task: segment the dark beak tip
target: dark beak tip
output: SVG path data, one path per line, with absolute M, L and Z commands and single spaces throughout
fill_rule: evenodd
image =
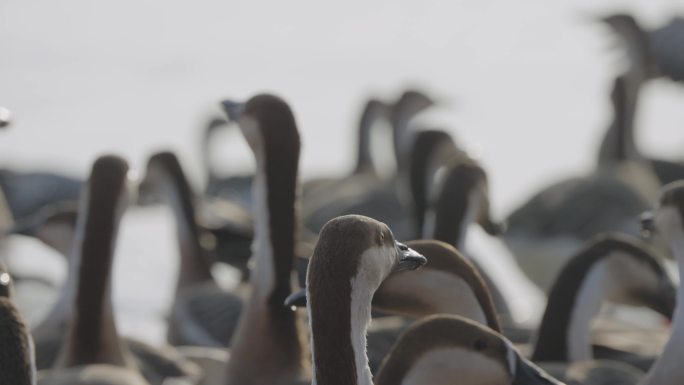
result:
M 285 299 L 284 304 L 285 307 L 288 307 L 293 309 L 306 307 L 307 303 L 306 290 L 302 289 L 291 294 Z

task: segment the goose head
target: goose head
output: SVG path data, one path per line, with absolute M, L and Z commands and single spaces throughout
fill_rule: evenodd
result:
M 322 229 L 307 271 L 307 302 L 312 340 L 314 383 L 321 385 L 342 384 L 372 385 L 366 350 L 366 331 L 371 318 L 370 311 L 373 293 L 391 272 L 418 268 L 426 263 L 426 258 L 395 240 L 390 230 L 385 224 L 364 216 L 350 215 L 332 219 Z
M 319 239 L 309 263 L 309 268 L 307 274 L 307 286 L 312 302 L 328 282 L 324 277 L 332 273 L 338 280 L 363 279 L 374 291 L 390 273 L 405 270 L 414 270 L 422 266 L 427 262 L 426 258 L 405 245 L 396 241 L 390 229 L 384 224 L 373 219 L 358 215 L 348 215 L 334 218 L 326 224 L 321 231 Z
M 458 316 L 439 315 L 427 317 L 411 326 L 399 339 L 383 363 L 376 380 L 376 385 L 402 384 L 406 385 L 429 384 L 452 384 L 456 378 L 460 384 L 509 384 L 514 385 L 561 384 L 521 355 L 506 338 L 481 324 Z

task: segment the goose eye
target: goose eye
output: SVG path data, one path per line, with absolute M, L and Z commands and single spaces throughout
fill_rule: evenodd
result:
M 477 338 L 473 340 L 471 344 L 472 348 L 476 351 L 482 351 L 486 349 L 487 347 L 487 342 L 479 338 Z

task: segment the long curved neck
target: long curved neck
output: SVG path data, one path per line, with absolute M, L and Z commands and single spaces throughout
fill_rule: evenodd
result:
M 124 349 L 119 339 L 114 320 L 111 296 L 111 270 L 116 236 L 123 209 L 119 194 L 110 194 L 106 197 L 100 191 L 96 194 L 88 192 L 88 205 L 82 229 L 83 233 L 79 249 L 80 257 L 74 260 L 78 267 L 78 272 L 75 296 L 73 303 L 74 314 L 71 318 L 58 363 L 59 367 L 70 367 L 90 364 L 103 363 L 121 366 L 126 366 Z
M 583 258 L 576 258 L 560 273 L 549 295 L 547 305 L 537 336 L 537 340 L 531 360 L 538 362 L 572 362 L 583 360 L 592 359 L 590 328 L 591 320 L 599 312 L 601 304 L 605 296 L 603 286 L 607 278 L 607 266 L 603 263 L 605 254 L 598 254 Z
M 319 287 L 320 291 L 327 293 L 326 298 L 317 301 L 313 309 L 311 303 L 307 303 L 310 319 L 314 377 L 311 384 L 318 385 L 372 385 L 372 377 L 368 364 L 368 358 L 366 352 L 366 338 L 367 328 L 371 320 L 371 301 L 375 288 L 371 288 L 364 281 L 357 279 L 346 280 L 339 282 L 330 276 L 325 285 Z M 314 298 L 309 294 L 309 298 Z
M 203 251 L 199 242 L 199 233 L 196 219 L 192 192 L 182 169 L 177 161 L 168 162 L 163 165 L 165 176 L 163 184 L 163 188 L 175 217 L 177 236 L 180 254 L 179 272 L 176 287 L 176 292 L 191 285 L 212 280 L 210 268 L 203 256 Z
M 684 367 L 681 363 L 681 358 L 684 353 L 684 285 L 680 284 L 677 294 L 676 310 L 673 320 L 673 328 L 669 339 L 660 357 L 653 365 L 640 385 L 672 385 L 681 384 L 684 379 Z M 681 276 L 684 272 L 684 236 L 680 233 L 678 238 L 671 247 L 678 263 L 678 268 Z
M 605 135 L 599 153 L 599 166 L 612 165 L 627 161 L 643 161 L 636 146 L 634 135 L 634 126 L 639 90 L 639 85 L 637 80 L 625 77 L 616 79 L 613 92 L 613 98 L 614 120 Z
M 296 219 L 297 169 L 299 150 L 297 141 L 297 150 L 265 146 L 257 150 L 257 173 L 254 180 L 253 194 L 255 205 L 255 234 L 253 253 L 256 264 L 250 279 L 252 288 L 248 302 L 242 314 L 232 345 L 231 360 L 228 367 L 228 384 L 251 384 L 270 383 L 274 384 L 297 377 L 301 377 L 309 370 L 304 352 L 305 344 L 302 338 L 303 331 L 296 314 L 282 304 L 291 292 L 291 277 L 294 261 Z
M 379 107 L 379 102 L 370 100 L 366 105 L 362 113 L 359 124 L 358 131 L 357 158 L 353 174 L 369 173 L 373 175 L 377 173 L 371 153 L 371 134 L 374 122 L 380 117 Z

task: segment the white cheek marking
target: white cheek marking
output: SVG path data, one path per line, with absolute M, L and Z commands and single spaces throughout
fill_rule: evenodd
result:
M 392 247 L 373 247 L 364 252 L 360 257 L 360 262 L 357 273 L 351 280 L 351 323 L 350 338 L 354 352 L 358 383 L 360 385 L 372 385 L 372 378 L 368 362 L 366 348 L 367 344 L 366 333 L 371 320 L 371 303 L 373 295 L 382 282 L 390 272 L 395 262 L 396 250 Z
M 504 384 L 510 383 L 511 378 L 500 362 L 472 351 L 460 348 L 451 348 L 447 349 L 436 349 L 422 355 L 409 370 L 400 385 L 450 385 L 457 383 L 473 385 Z

